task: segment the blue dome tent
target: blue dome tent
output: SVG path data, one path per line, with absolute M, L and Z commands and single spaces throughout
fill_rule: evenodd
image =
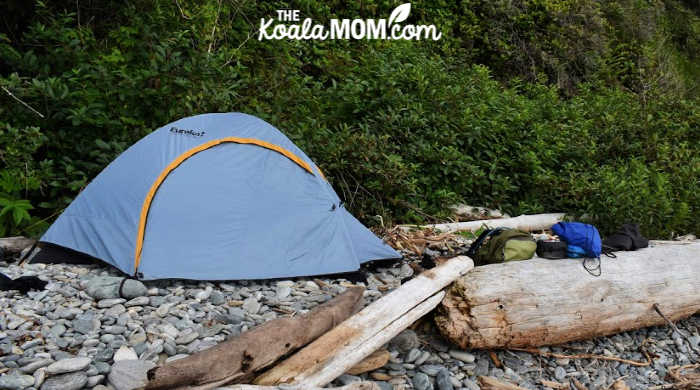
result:
M 373 260 L 399 258 L 399 254 L 366 228 L 348 212 L 318 167 L 280 131 L 259 118 L 241 113 L 215 113 L 184 118 L 158 129 L 131 146 L 104 169 L 76 198 L 51 226 L 40 240 L 92 256 L 142 280 L 173 278 L 208 280 L 260 279 L 339 273 L 357 270 L 362 263 Z

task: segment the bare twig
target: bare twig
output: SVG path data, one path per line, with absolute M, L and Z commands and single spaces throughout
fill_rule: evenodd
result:
M 687 341 L 690 348 L 696 352 L 700 354 L 700 351 L 694 347 L 688 338 L 687 334 L 679 329 L 660 309 L 659 305 L 655 302 L 652 307 L 667 323 L 676 333 Z
M 679 328 L 670 320 L 661 311 L 661 309 L 659 309 L 659 305 L 655 303 L 652 307 L 653 307 L 655 311 L 659 314 L 674 331 L 680 335 L 683 336 L 683 334 Z
M 668 375 L 676 382 L 673 383 L 655 386 L 648 388 L 651 390 L 684 389 L 693 390 L 700 389 L 700 372 L 683 373 L 684 370 L 696 370 L 700 369 L 700 364 L 689 364 L 689 365 L 669 367 Z
M 175 2 L 180 12 L 181 16 L 185 19 L 190 20 L 191 18 L 186 15 L 185 14 L 181 6 L 180 5 L 178 0 L 175 0 Z
M 578 390 L 587 390 L 587 388 L 579 381 L 575 378 L 571 377 L 571 382 L 573 382 L 574 387 Z
M 35 109 L 14 95 L 13 93 L 3 86 L 4 87 L 1 87 L 8 95 L 29 109 L 43 119 L 45 116 Z
M 624 379 L 628 377 L 628 375 L 624 375 L 614 380 L 607 388 L 608 390 L 611 389 L 615 390 L 622 389 L 629 389 L 624 381 Z
M 588 353 L 584 354 L 568 355 L 548 352 L 544 352 L 534 348 L 510 348 L 511 350 L 525 352 L 538 355 L 560 359 L 593 359 L 600 360 L 615 361 L 634 366 L 641 367 L 648 366 L 651 364 L 651 360 L 647 357 L 647 362 L 643 362 L 624 359 L 613 356 L 597 355 Z
M 662 313 L 657 303 L 654 303 L 652 307 L 654 308 L 654 309 L 667 323 L 675 332 L 682 336 L 684 335 L 677 327 L 667 316 Z
M 218 25 L 218 21 L 220 13 L 221 6 L 222 0 L 219 0 L 218 5 L 217 14 L 215 20 L 214 27 L 213 25 L 211 36 L 211 40 L 208 49 L 208 56 L 211 52 L 214 41 L 214 38 L 217 25 Z
M 79 0 L 76 0 L 76 9 L 77 21 L 78 29 L 82 28 L 81 27 L 80 16 L 80 11 Z

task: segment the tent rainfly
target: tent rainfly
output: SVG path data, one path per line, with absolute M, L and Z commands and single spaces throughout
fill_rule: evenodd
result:
M 181 119 L 156 130 L 130 147 L 105 168 L 76 198 L 51 226 L 40 240 L 86 254 L 110 264 L 127 274 L 143 280 L 174 278 L 202 280 L 264 279 L 337 273 L 357 270 L 362 263 L 373 260 L 400 258 L 399 254 L 372 233 L 348 212 L 318 167 L 280 131 L 259 118 L 241 113 L 211 113 Z

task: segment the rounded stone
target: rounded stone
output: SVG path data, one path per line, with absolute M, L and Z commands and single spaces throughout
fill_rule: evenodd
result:
M 88 380 L 87 375 L 82 372 L 74 372 L 51 377 L 47 378 L 41 387 L 41 390 L 79 390 L 87 384 Z
M 413 386 L 415 390 L 433 390 L 433 385 L 429 376 L 423 373 L 418 372 L 414 375 L 412 379 Z
M 455 350 L 451 350 L 448 352 L 449 356 L 466 363 L 473 363 L 475 360 L 475 356 L 472 354 L 463 351 Z
M 75 372 L 80 371 L 86 368 L 92 361 L 90 358 L 84 357 L 79 357 L 77 358 L 72 358 L 60 360 L 49 365 L 46 369 L 47 373 L 53 375 Z
M 28 387 L 32 386 L 35 382 L 35 378 L 30 375 L 23 375 L 14 373 L 14 374 L 0 376 L 0 389 L 13 390 L 21 390 Z

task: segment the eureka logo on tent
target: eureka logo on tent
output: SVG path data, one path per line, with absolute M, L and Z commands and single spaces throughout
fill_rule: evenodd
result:
M 205 132 L 206 131 L 198 131 L 187 129 L 181 129 L 174 127 L 170 127 L 170 132 L 174 134 L 187 135 L 198 137 L 200 137 L 204 136 Z
M 314 23 L 310 17 L 300 21 L 299 10 L 277 10 L 277 20 L 282 23 L 275 24 L 275 18 L 266 19 L 262 18 L 260 24 L 258 40 L 269 39 L 315 40 L 338 39 L 356 39 L 405 40 L 417 40 L 426 39 L 439 40 L 443 34 L 437 30 L 435 25 L 427 25 L 399 24 L 409 18 L 411 3 L 404 3 L 393 10 L 388 19 L 331 19 L 329 26 Z

